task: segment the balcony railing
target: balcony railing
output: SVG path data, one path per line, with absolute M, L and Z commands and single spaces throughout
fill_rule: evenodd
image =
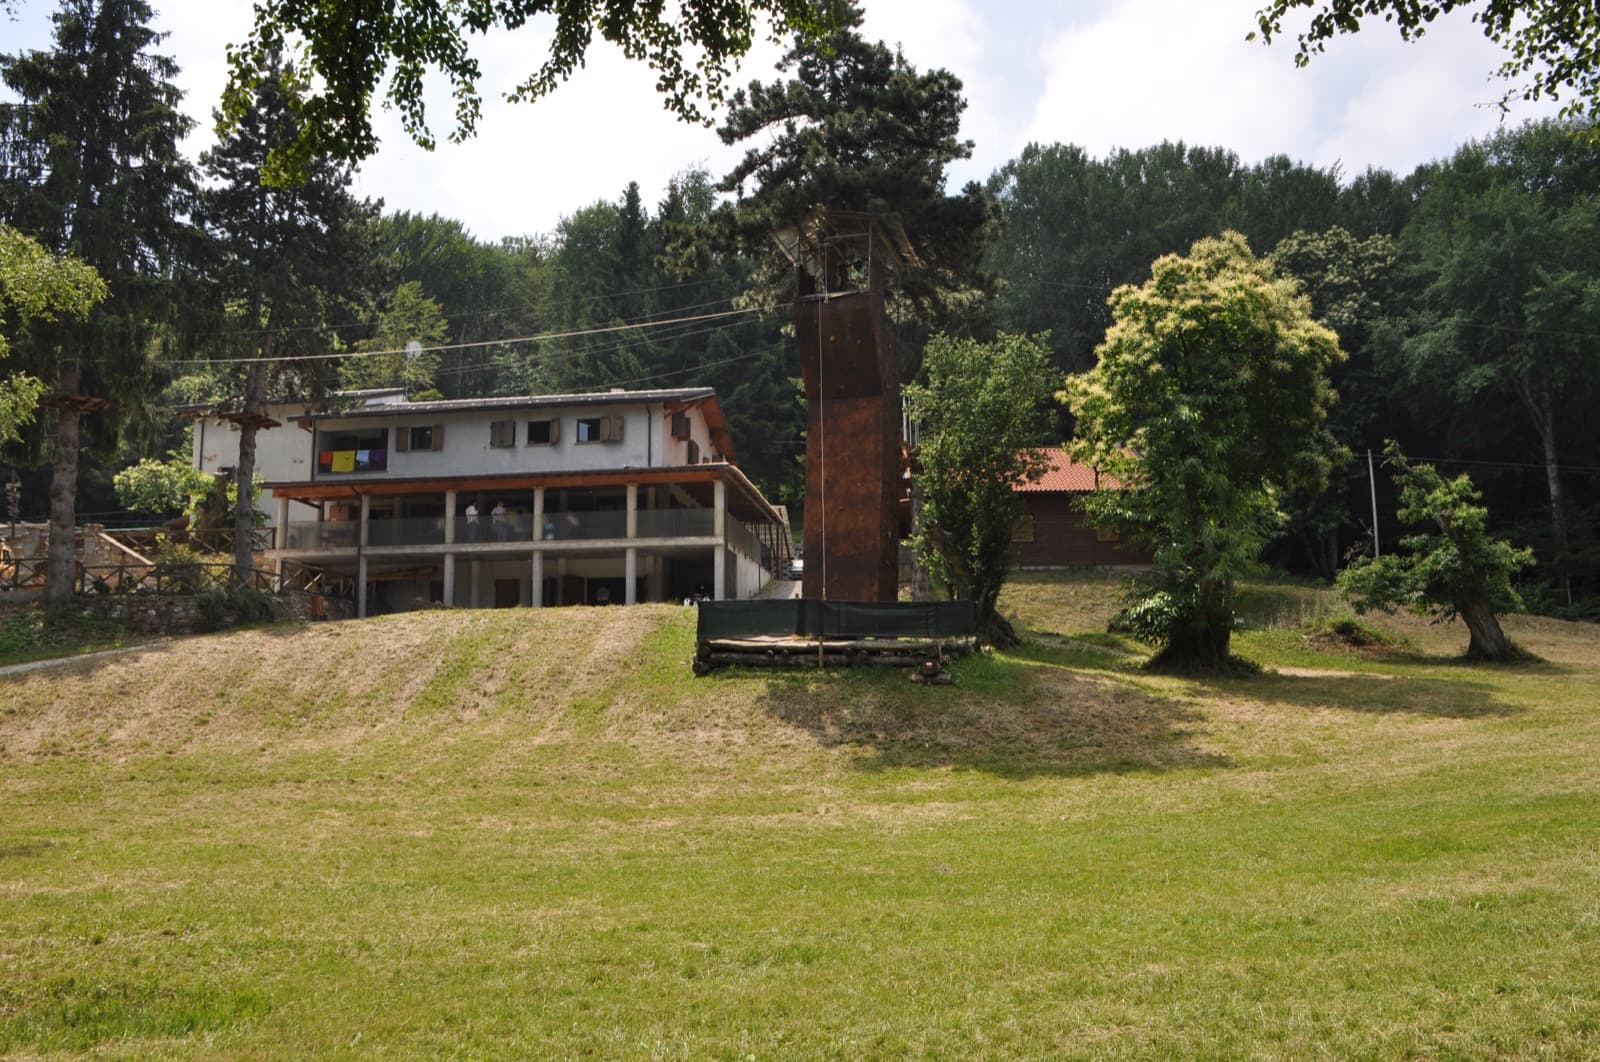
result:
M 623 539 L 627 537 L 627 514 L 623 511 L 544 513 L 543 539 L 552 541 L 575 540 Z
M 712 509 L 656 509 L 637 511 L 637 532 L 639 537 L 704 537 L 714 534 L 715 514 Z
M 539 539 L 546 541 L 590 541 L 628 538 L 626 511 L 593 511 L 589 512 L 548 512 L 544 514 Z M 712 509 L 636 510 L 636 537 L 663 538 L 708 537 L 714 533 L 715 515 Z M 360 524 L 354 521 L 326 522 L 292 522 L 284 526 L 278 548 L 300 551 L 354 550 L 357 546 Z M 443 517 L 425 518 L 378 518 L 368 521 L 367 547 L 443 545 L 446 539 Z M 494 543 L 530 543 L 535 541 L 533 516 L 528 513 L 511 513 L 499 521 L 486 514 L 474 522 L 457 516 L 454 531 L 455 544 Z M 744 542 L 749 533 L 729 518 L 727 528 L 747 548 L 759 549 L 759 544 Z
M 728 544 L 748 556 L 762 558 L 762 553 L 761 543 L 757 535 L 745 525 L 735 520 L 729 519 L 726 524 Z
M 359 526 L 356 522 L 309 522 L 291 522 L 280 527 L 281 536 L 276 544 L 280 549 L 320 551 L 352 549 L 358 544 Z

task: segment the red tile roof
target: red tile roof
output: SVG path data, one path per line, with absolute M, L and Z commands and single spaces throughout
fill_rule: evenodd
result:
M 1090 492 L 1100 488 L 1120 489 L 1121 484 L 1109 475 L 1099 475 L 1093 467 L 1073 461 L 1062 447 L 1052 447 L 1041 450 L 1047 462 L 1046 468 L 1041 478 L 1020 484 L 1015 488 L 1020 492 Z

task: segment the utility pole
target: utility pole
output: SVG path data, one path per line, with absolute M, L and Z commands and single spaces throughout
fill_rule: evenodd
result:
M 1378 514 L 1375 481 L 1375 475 L 1372 451 L 1369 448 L 1367 452 L 1369 471 L 1369 486 L 1371 498 L 1372 516 L 1372 534 L 1374 553 L 1375 558 L 1381 555 L 1379 545 Z

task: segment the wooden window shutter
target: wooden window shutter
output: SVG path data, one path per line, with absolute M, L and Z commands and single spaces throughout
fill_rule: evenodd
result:
M 549 439 L 551 444 L 559 442 L 561 421 L 560 418 L 552 418 L 549 423 L 550 427 Z
M 690 431 L 688 418 L 685 412 L 680 411 L 672 414 L 671 427 L 671 433 L 674 438 L 681 440 L 687 440 L 690 436 Z
M 435 451 L 442 450 L 443 446 L 444 430 L 444 425 L 434 425 L 431 432 L 432 438 L 432 444 L 431 449 Z
M 395 437 L 394 450 L 401 452 L 407 452 L 410 448 L 410 428 L 405 426 L 399 426 L 394 429 L 395 433 Z
M 601 428 L 601 441 L 608 442 L 622 441 L 623 435 L 623 417 L 619 415 L 609 415 L 603 418 Z

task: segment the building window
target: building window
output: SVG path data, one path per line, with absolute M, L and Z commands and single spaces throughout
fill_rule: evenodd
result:
M 527 432 L 526 445 L 530 446 L 555 444 L 559 438 L 559 419 L 546 419 L 544 420 L 532 420 L 527 423 Z
M 691 439 L 686 445 L 687 455 L 687 463 L 691 465 L 698 464 L 700 459 L 700 453 L 698 444 Z
M 609 415 L 595 418 L 581 418 L 576 421 L 576 441 L 580 443 L 603 442 L 620 442 L 623 437 L 623 418 L 619 415 Z
M 1035 541 L 1035 529 L 1034 516 L 1030 514 L 1022 514 L 1017 517 L 1012 528 L 1011 539 L 1012 543 L 1031 543 Z
M 319 474 L 379 472 L 387 470 L 388 430 L 379 430 L 374 432 L 358 433 L 319 434 L 320 443 L 317 455 L 317 466 Z
M 690 438 L 690 430 L 689 419 L 686 413 L 680 411 L 672 414 L 671 421 L 671 433 L 673 438 L 680 440 L 686 440 Z
M 490 423 L 490 446 L 494 448 L 509 448 L 515 446 L 515 420 L 503 420 Z
M 442 450 L 444 434 L 443 424 L 423 427 L 396 427 L 396 449 L 402 451 L 435 451 Z

